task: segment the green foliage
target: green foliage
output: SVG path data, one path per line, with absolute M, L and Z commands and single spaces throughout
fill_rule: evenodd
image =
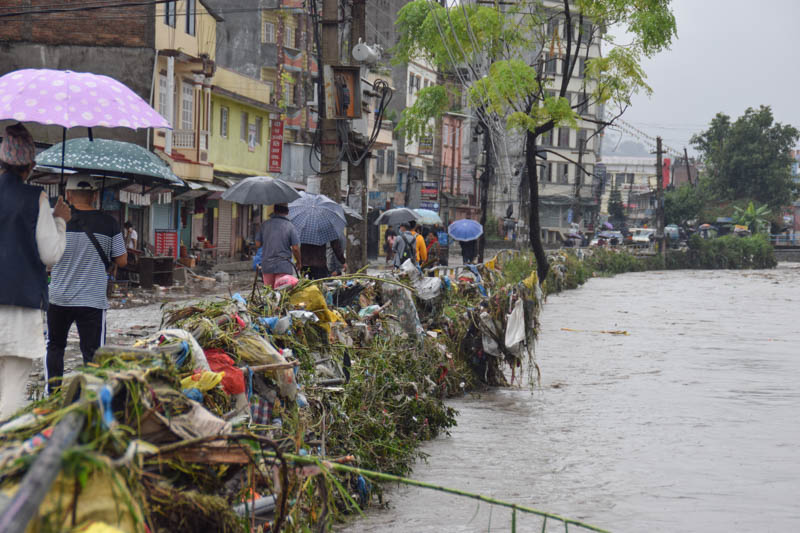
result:
M 792 197 L 793 186 L 790 169 L 792 160 L 789 153 L 800 137 L 800 131 L 790 125 L 775 122 L 770 106 L 762 106 L 757 109 L 749 108 L 734 123 L 728 115 L 719 112 L 713 119 L 708 129 L 692 137 L 692 143 L 704 158 L 713 195 L 719 200 L 732 200 L 748 198 L 775 208 L 788 204 Z
M 770 214 L 770 210 L 765 204 L 757 208 L 751 200 L 746 208 L 744 209 L 734 205 L 734 221 L 738 224 L 747 226 L 753 234 L 760 233 L 768 233 L 770 224 L 768 218 Z
M 420 90 L 413 105 L 403 111 L 396 130 L 410 141 L 417 140 L 432 135 L 435 117 L 441 116 L 449 107 L 449 101 L 445 86 L 430 86 Z
M 770 244 L 767 235 L 755 235 L 748 237 L 739 237 L 731 235 L 713 239 L 701 239 L 697 234 L 690 239 L 688 254 L 692 268 L 705 269 L 737 269 L 774 268 L 777 264 L 773 248 Z
M 665 192 L 664 201 L 665 218 L 666 224 L 672 224 L 683 225 L 692 220 L 700 219 L 703 211 L 709 204 L 711 197 L 707 179 L 701 179 L 696 186 L 687 183 L 673 190 Z

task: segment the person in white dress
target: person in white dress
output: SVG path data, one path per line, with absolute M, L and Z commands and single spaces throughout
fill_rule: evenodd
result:
M 52 211 L 47 195 L 41 188 L 24 184 L 35 165 L 35 145 L 30 133 L 19 123 L 6 128 L 0 148 L 0 421 L 5 420 L 23 405 L 29 376 L 34 360 L 45 353 L 45 344 L 42 312 L 47 309 L 48 299 L 46 267 L 54 265 L 62 256 L 66 242 L 66 223 L 71 217 L 69 207 L 60 196 Z

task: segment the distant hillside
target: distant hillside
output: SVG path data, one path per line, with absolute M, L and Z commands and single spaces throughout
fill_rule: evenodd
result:
M 634 141 L 627 140 L 621 141 L 617 147 L 616 142 L 612 142 L 608 139 L 604 139 L 602 146 L 602 154 L 609 156 L 643 157 L 651 155 L 645 146 Z

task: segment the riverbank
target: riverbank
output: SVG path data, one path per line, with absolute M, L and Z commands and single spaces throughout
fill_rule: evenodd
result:
M 191 332 L 199 344 L 182 347 L 180 335 L 166 331 L 145 339 L 144 346 L 156 351 L 148 355 L 124 350 L 102 354 L 96 367 L 80 371 L 106 382 L 123 382 L 125 393 L 117 392 L 112 411 L 118 425 L 104 427 L 106 417 L 95 399 L 96 389 L 87 388 L 81 409 L 93 425 L 81 442 L 112 462 L 137 439 L 153 442 L 141 418 L 146 412 L 165 419 L 201 408 L 205 414 L 204 434 L 188 420 L 188 433 L 175 432 L 157 449 L 145 449 L 139 469 L 98 469 L 105 476 L 124 475 L 128 501 L 136 510 L 125 519 L 158 530 L 205 526 L 236 531 L 248 526 L 230 508 L 255 490 L 281 496 L 273 499 L 272 528 L 299 531 L 308 526 L 323 527 L 381 496 L 381 487 L 358 475 L 333 475 L 323 464 L 299 470 L 279 455 L 284 452 L 336 458 L 359 467 L 403 475 L 421 455 L 419 444 L 451 429 L 455 423 L 455 411 L 443 401 L 448 396 L 509 383 L 504 364 L 511 366 L 511 381 L 537 383 L 541 375 L 532 350 L 540 325 L 539 314 L 546 295 L 579 286 L 592 276 L 628 265 L 632 270 L 645 268 L 640 260 L 618 251 L 597 250 L 582 257 L 564 252 L 552 255 L 551 275 L 540 287 L 530 254 L 502 255 L 480 266 L 459 271 L 455 277 L 383 279 L 356 277 L 323 284 L 303 284 L 283 298 L 271 291 L 258 292 L 246 301 L 238 297 L 173 309 L 166 315 L 166 325 Z M 191 392 L 191 376 L 214 349 L 230 356 L 249 398 L 244 425 L 239 421 L 241 392 L 234 393 L 209 375 L 198 376 L 212 381 L 209 388 Z M 6 451 L 45 432 L 75 408 L 65 408 L 59 395 L 33 405 L 29 412 L 47 413 L 21 429 L 3 433 L 0 445 Z M 187 434 L 225 443 L 245 456 L 220 458 L 207 449 L 199 456 L 198 443 Z M 0 464 L 0 485 L 7 489 L 26 472 L 23 464 Z M 248 474 L 247 464 L 255 464 L 264 478 Z M 281 317 L 291 317 L 289 329 L 278 328 Z M 187 394 L 201 402 L 199 408 L 184 398 Z M 73 468 L 85 468 L 83 459 L 77 457 Z M 56 510 L 46 519 L 59 521 Z M 415 288 L 415 298 L 402 284 Z M 148 370 L 155 364 L 163 371 Z

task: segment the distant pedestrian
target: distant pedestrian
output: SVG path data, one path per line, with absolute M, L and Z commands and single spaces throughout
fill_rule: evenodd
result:
M 417 229 L 416 222 L 412 220 L 408 223 L 408 228 L 413 235 L 415 239 L 416 259 L 418 265 L 422 265 L 426 263 L 427 259 L 427 248 L 425 240 L 423 236 L 418 233 Z
M 71 325 L 76 324 L 80 340 L 80 347 L 84 364 L 91 363 L 96 350 L 105 343 L 106 331 L 106 311 L 109 307 L 107 293 L 109 267 L 124 267 L 127 263 L 127 253 L 123 236 L 119 224 L 113 217 L 94 208 L 98 194 L 94 179 L 85 175 L 73 175 L 68 178 L 66 190 L 67 199 L 75 211 L 67 226 L 65 251 L 60 260 L 53 266 L 49 291 L 50 306 L 47 313 L 48 337 L 45 371 L 48 392 L 59 386 L 64 370 L 64 354 Z
M 136 250 L 138 243 L 138 234 L 134 228 L 131 221 L 126 221 L 124 225 L 124 236 L 125 240 L 126 248 L 130 250 Z
M 408 223 L 400 223 L 398 234 L 394 244 L 394 256 L 393 263 L 394 267 L 399 268 L 406 260 L 410 260 L 415 266 L 419 266 L 416 253 L 416 238 L 414 234 L 410 232 Z
M 342 252 L 341 255 L 337 254 L 334 248 L 333 242 L 327 244 L 326 249 L 327 267 L 328 265 L 329 275 L 334 276 L 339 276 L 344 274 L 347 270 L 344 251 L 346 248 L 346 240 L 344 236 L 340 236 L 338 240 L 338 246 Z
M 302 273 L 308 278 L 313 280 L 326 278 L 330 276 L 330 271 L 328 267 L 327 246 L 331 247 L 336 258 L 340 263 L 346 267 L 343 246 L 338 238 L 326 244 L 316 245 L 305 243 L 300 244 L 300 253 L 303 260 L 303 264 Z
M 394 254 L 394 247 L 395 241 L 397 237 L 397 233 L 392 229 L 388 228 L 385 234 L 384 239 L 384 249 L 386 256 L 386 263 L 392 262 Z
M 46 194 L 41 188 L 24 184 L 35 165 L 35 147 L 33 139 L 24 126 L 17 124 L 6 128 L 0 151 L 0 420 L 5 420 L 22 406 L 29 374 L 33 367 L 34 359 L 40 358 L 45 349 L 42 310 L 46 310 L 48 304 L 46 267 L 52 266 L 60 259 L 64 251 L 66 226 L 71 217 L 68 205 L 60 197 L 52 211 Z
M 299 280 L 294 274 L 299 272 L 302 267 L 299 237 L 296 227 L 288 218 L 289 209 L 287 203 L 282 204 L 275 204 L 271 218 L 263 223 L 256 239 L 256 249 L 263 246 L 261 266 L 264 284 L 272 288 L 276 288 L 287 285 L 294 286 Z M 290 261 L 294 257 L 296 266 Z
M 461 247 L 461 251 L 463 264 L 470 264 L 474 262 L 476 254 L 476 248 L 477 240 L 472 240 L 468 241 L 458 241 Z
M 443 266 L 447 266 L 449 261 L 449 249 L 450 237 L 446 230 L 441 226 L 436 226 L 435 231 L 437 236 L 439 251 L 439 264 Z

